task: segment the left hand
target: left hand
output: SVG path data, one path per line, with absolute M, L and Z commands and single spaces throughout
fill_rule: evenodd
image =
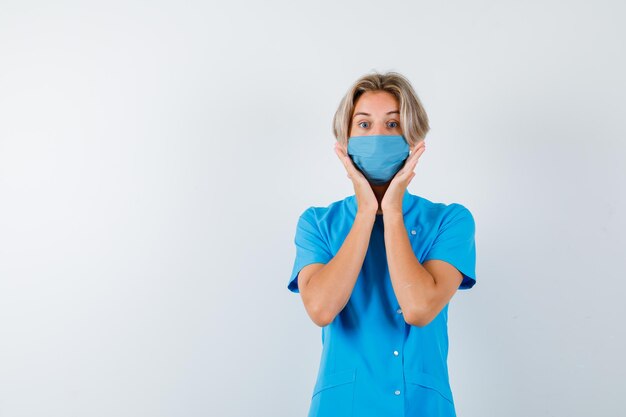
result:
M 402 203 L 404 194 L 407 187 L 410 182 L 415 175 L 414 169 L 420 157 L 425 150 L 425 141 L 421 140 L 417 145 L 415 145 L 412 152 L 401 169 L 395 174 L 386 191 L 381 202 L 381 209 L 383 213 L 398 212 L 402 215 Z

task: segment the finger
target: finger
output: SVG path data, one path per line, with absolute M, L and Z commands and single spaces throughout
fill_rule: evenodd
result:
M 425 143 L 426 142 L 422 141 L 421 142 L 413 147 L 413 150 L 411 154 L 412 157 L 420 157 L 418 156 L 422 154 L 425 149 Z
M 405 163 L 405 166 L 407 166 L 411 164 L 417 159 L 418 159 L 420 154 L 418 154 L 419 145 L 414 147 L 410 155 L 407 159 Z
M 338 144 L 336 143 L 334 147 L 334 150 L 336 154 L 346 169 L 347 169 L 345 157 L 346 157 L 346 155 L 343 151 L 342 147 Z
M 337 143 L 335 145 L 335 150 L 337 154 L 344 166 L 348 174 L 349 179 L 355 173 L 356 169 L 350 158 L 345 151 L 345 147 Z
M 417 151 L 416 154 L 415 158 L 408 162 L 406 166 L 407 170 L 412 171 L 414 170 L 419 160 L 421 153 L 423 153 L 423 149 L 422 151 Z
M 400 176 L 409 171 L 412 171 L 416 165 L 419 158 L 425 148 L 423 141 L 418 144 L 414 146 L 412 151 L 409 157 L 406 161 L 405 164 L 399 173 Z
M 416 146 L 414 149 L 413 153 L 411 155 L 411 162 L 415 161 L 416 162 L 424 152 L 425 150 L 425 146 L 423 142 L 421 144 Z
M 401 170 L 397 175 L 401 177 L 407 173 L 412 172 L 415 168 L 419 159 L 419 158 L 425 149 L 423 142 L 414 147 L 414 151 L 413 152 Z
M 346 150 L 343 146 L 338 143 L 335 143 L 335 150 L 341 158 L 343 158 L 347 156 L 347 154 Z
M 421 156 L 424 152 L 425 151 L 425 147 L 420 147 L 420 148 L 416 150 L 415 155 L 415 161 L 417 162 Z

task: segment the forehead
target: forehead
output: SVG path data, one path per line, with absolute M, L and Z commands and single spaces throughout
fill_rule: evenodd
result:
M 398 101 L 393 94 L 385 91 L 367 91 L 360 96 L 355 104 L 355 112 L 359 111 L 374 112 L 378 111 L 385 112 L 392 110 L 397 110 L 398 106 Z

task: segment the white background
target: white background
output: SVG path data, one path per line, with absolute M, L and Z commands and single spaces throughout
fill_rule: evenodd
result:
M 471 210 L 476 220 L 477 285 L 455 295 L 449 307 L 450 379 L 459 416 L 622 416 L 626 391 L 624 282 L 626 150 L 625 7 L 617 1 L 340 2 L 178 2 L 170 1 L 34 2 L 1 0 L 0 11 L 0 416 L 306 416 L 321 352 L 320 329 L 307 316 L 299 296 L 286 290 L 296 250 L 293 241 L 298 215 L 310 205 L 327 205 L 354 192 L 332 147 L 331 119 L 342 95 L 359 76 L 372 71 L 399 71 L 411 80 L 428 113 L 432 128 L 409 191 L 436 202 L 460 202 Z

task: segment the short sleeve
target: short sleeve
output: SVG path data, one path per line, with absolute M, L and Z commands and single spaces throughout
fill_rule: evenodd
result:
M 448 206 L 449 211 L 444 217 L 432 246 L 425 256 L 422 262 L 433 259 L 445 261 L 456 267 L 463 274 L 463 279 L 458 289 L 469 289 L 473 287 L 476 282 L 475 269 L 476 258 L 475 237 L 475 224 L 474 219 L 470 211 L 460 204 L 454 203 Z
M 313 207 L 309 207 L 301 215 L 298 220 L 294 241 L 296 249 L 296 254 L 291 275 L 288 284 L 288 289 L 295 293 L 300 293 L 297 278 L 300 271 L 304 266 L 314 263 L 328 263 L 333 257 L 326 241 L 321 235 L 319 225 L 315 216 L 315 212 Z

